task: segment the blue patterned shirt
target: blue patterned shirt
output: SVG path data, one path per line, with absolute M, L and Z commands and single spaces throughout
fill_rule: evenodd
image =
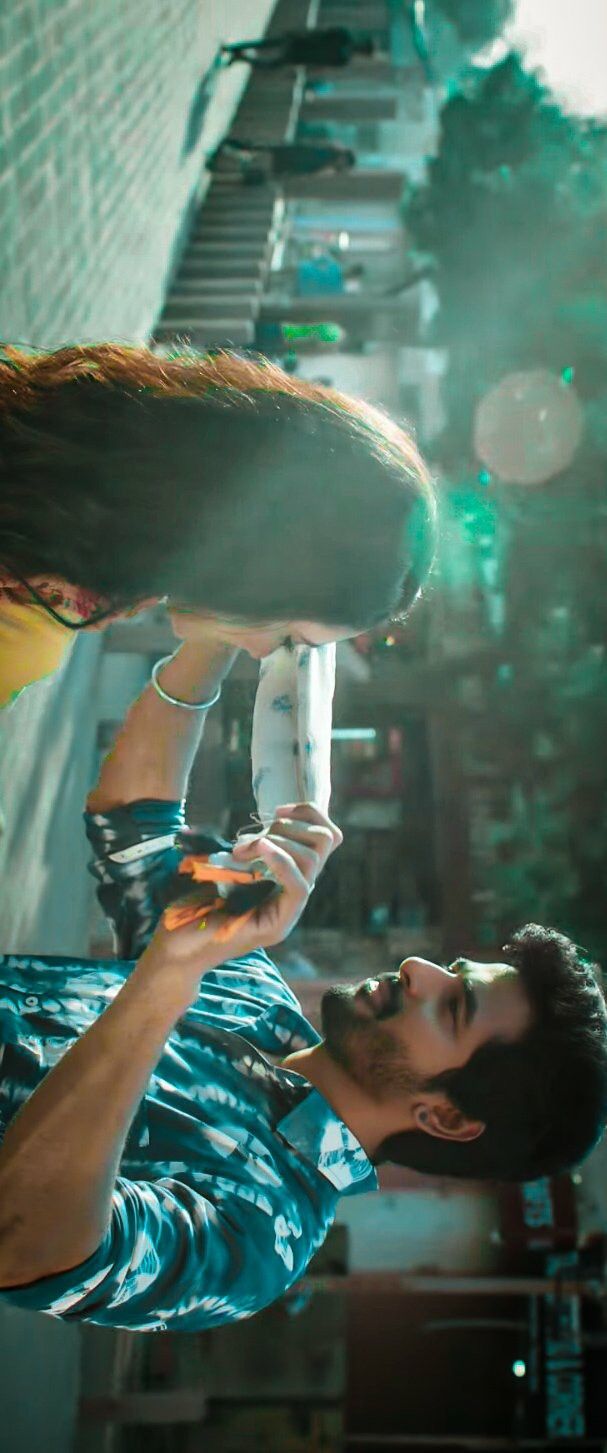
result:
M 172 1030 L 130 1127 L 113 1196 L 111 1222 L 101 1246 L 84 1263 L 66 1272 L 0 1293 L 6 1300 L 60 1317 L 140 1330 L 198 1330 L 252 1315 L 281 1296 L 300 1278 L 333 1222 L 338 1196 L 377 1189 L 377 1177 L 359 1142 L 309 1080 L 268 1060 L 319 1042 L 319 1036 L 303 1016 L 296 997 L 263 950 L 205 973 L 195 1002 Z M 113 999 L 133 966 L 124 959 L 101 961 L 10 955 L 0 960 L 0 1134 L 43 1077 Z M 114 925 L 119 953 L 137 957 L 148 940 L 161 912 L 163 885 L 180 857 L 170 838 L 184 822 L 180 804 L 146 802 L 87 820 L 103 904 Z M 129 858 L 129 850 L 144 851 L 140 844 L 156 844 L 146 856 Z

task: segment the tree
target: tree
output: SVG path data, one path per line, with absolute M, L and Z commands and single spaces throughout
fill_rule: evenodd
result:
M 430 164 L 427 184 L 410 192 L 405 199 L 405 219 L 418 251 L 434 256 L 440 304 L 434 338 L 453 352 L 446 396 L 449 417 L 443 449 L 450 453 L 456 443 L 467 447 L 471 436 L 470 420 L 478 396 L 510 370 L 541 366 L 560 372 L 566 365 L 576 370 L 576 383 L 590 402 L 603 395 L 607 346 L 607 130 L 564 115 L 535 76 L 526 72 L 519 57 L 513 54 L 491 69 L 470 68 L 460 89 L 442 109 L 440 150 Z M 590 419 L 602 451 L 604 443 L 603 413 L 595 408 Z
M 512 0 L 434 0 L 435 6 L 453 25 L 463 44 L 478 51 L 500 35 L 507 24 L 512 18 L 514 11 Z
M 598 123 L 563 114 L 546 88 L 514 53 L 489 70 L 471 67 L 442 110 L 439 153 L 430 163 L 427 183 L 405 197 L 404 215 L 418 254 L 434 258 L 439 302 L 432 339 L 448 350 L 449 366 L 443 395 L 448 423 L 433 447 L 451 484 L 450 508 L 458 527 L 446 533 L 444 580 L 454 611 L 471 583 L 464 587 L 461 498 L 474 518 L 474 500 L 490 502 L 494 527 L 477 535 L 476 587 L 485 603 L 487 630 L 492 630 L 491 604 L 501 597 L 503 618 L 495 641 L 511 684 L 503 690 L 495 680 L 487 714 L 475 723 L 480 756 L 483 737 L 519 789 L 526 811 L 495 824 L 499 845 L 491 875 L 495 894 L 512 919 L 517 901 L 524 917 L 530 903 L 599 952 L 607 953 L 607 927 L 599 906 L 607 869 L 607 769 L 603 744 L 607 738 L 607 609 L 604 583 L 607 561 L 607 130 Z M 532 489 L 503 484 L 488 474 L 474 454 L 473 423 L 478 401 L 508 373 L 546 368 L 576 389 L 584 412 L 584 437 L 571 465 L 545 485 Z

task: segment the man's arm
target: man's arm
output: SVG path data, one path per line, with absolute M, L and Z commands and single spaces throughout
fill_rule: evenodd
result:
M 200 939 L 200 970 L 186 986 L 178 976 L 158 972 L 158 944 L 150 946 L 110 1008 L 50 1073 L 6 1133 L 0 1154 L 0 1284 L 14 1285 L 86 1259 L 105 1234 L 117 1168 L 130 1123 L 171 1028 L 196 996 L 201 973 L 219 960 Z M 86 804 L 91 812 L 108 813 L 144 799 L 171 802 L 185 797 L 190 770 L 202 736 L 206 714 L 167 704 L 149 684 L 132 707 Z M 213 698 L 237 654 L 215 639 L 184 643 L 158 675 L 166 693 L 192 704 Z M 77 1210 L 82 1197 L 92 1212 L 83 1222 Z M 118 1100 L 112 1093 L 120 1083 Z
M 89 813 L 102 813 L 141 799 L 180 800 L 185 797 L 190 771 L 202 737 L 207 712 L 196 712 L 166 703 L 150 683 L 131 708 L 112 748 L 102 766 L 98 782 L 86 801 Z M 207 641 L 186 641 L 159 673 L 159 683 L 167 694 L 188 703 L 211 700 L 232 667 L 237 652 L 221 643 L 216 637 Z
M 201 974 L 218 963 L 218 952 L 200 936 L 199 962 L 182 972 L 173 959 L 167 933 L 161 929 L 110 1006 L 48 1074 L 8 1128 L 0 1150 L 0 1287 L 16 1286 L 67 1270 L 90 1257 L 106 1235 L 111 1215 L 111 1200 L 123 1148 L 130 1124 L 171 1029 L 197 996 Z
M 162 925 L 111 1005 L 48 1074 L 11 1123 L 0 1148 L 0 1287 L 15 1287 L 77 1267 L 94 1253 L 110 1229 L 113 1193 L 125 1140 L 134 1114 L 172 1027 L 195 999 L 202 974 L 224 961 L 221 946 L 213 942 L 213 914 L 209 914 L 206 934 L 195 925 L 169 933 Z M 230 943 L 235 958 L 282 941 L 300 917 L 323 863 L 342 839 L 338 829 L 315 808 L 305 805 L 279 814 L 273 833 L 235 849 L 244 862 L 262 856 L 283 891 L 264 905 L 252 921 L 244 919 Z

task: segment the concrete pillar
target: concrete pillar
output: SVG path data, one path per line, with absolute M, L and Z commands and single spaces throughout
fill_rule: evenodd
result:
M 390 120 L 396 119 L 398 112 L 398 100 L 397 95 L 387 92 L 374 95 L 335 94 L 331 96 L 306 99 L 301 114 L 301 121 L 308 123 L 334 121 L 345 123 L 365 123 L 373 121 Z
M 402 90 L 406 85 L 410 85 L 412 80 L 418 80 L 420 73 L 420 65 L 410 66 L 396 66 L 390 61 L 378 55 L 370 57 L 360 56 L 354 60 L 348 72 L 348 78 L 362 81 L 371 86 L 376 86 L 388 84 L 395 84 Z
M 402 195 L 406 179 L 405 172 L 382 170 L 356 170 L 334 175 L 318 175 L 290 176 L 281 179 L 281 186 L 285 196 L 289 198 L 307 198 L 324 199 L 330 202 L 352 201 L 356 203 L 365 202 L 398 202 Z
M 333 26 L 346 26 L 355 31 L 363 31 L 375 29 L 385 30 L 389 24 L 388 5 L 385 0 L 360 0 L 360 3 L 347 3 L 347 0 L 321 0 L 317 24 L 317 28 L 327 28 Z

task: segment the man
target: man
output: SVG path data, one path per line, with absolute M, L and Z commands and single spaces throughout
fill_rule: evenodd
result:
M 284 33 L 249 42 L 239 42 L 223 45 L 221 50 L 228 66 L 241 61 L 259 69 L 275 69 L 283 67 L 310 66 L 318 68 L 339 68 L 347 66 L 355 56 L 372 57 L 375 50 L 374 42 L 370 39 L 357 40 L 346 27 L 330 27 L 322 29 L 306 29 Z
M 269 835 L 236 848 L 243 862 L 262 856 L 283 889 L 252 923 L 239 921 L 227 964 L 215 940 L 216 920 L 170 932 L 159 923 L 166 885 L 181 857 L 174 838 L 205 711 L 235 657 L 217 638 L 184 644 L 134 705 L 89 801 L 88 823 L 103 906 L 113 922 L 122 963 L 7 957 L 1 966 L 0 1022 L 3 1050 L 0 1117 L 6 1129 L 0 1152 L 0 1285 L 7 1300 L 55 1315 L 138 1329 L 196 1330 L 250 1315 L 283 1295 L 302 1274 L 333 1220 L 338 1196 L 376 1189 L 375 1165 L 388 1158 L 444 1173 L 527 1178 L 567 1166 L 588 1152 L 600 1132 L 605 1112 L 607 1073 L 607 1012 L 596 979 L 568 939 L 537 928 L 526 929 L 511 946 L 502 965 L 459 962 L 448 969 L 413 957 L 375 981 L 327 989 L 322 1008 L 324 1039 L 313 1030 L 264 948 L 286 936 L 302 912 L 322 865 L 342 839 L 338 829 L 309 804 L 280 807 Z
M 299 175 L 331 175 L 349 170 L 356 164 L 356 154 L 342 143 L 306 144 L 298 142 L 260 143 L 230 137 L 223 141 L 206 160 L 207 171 L 215 171 L 221 154 L 236 156 L 241 165 L 241 176 L 244 183 L 261 183 L 270 178 L 278 178 Z

